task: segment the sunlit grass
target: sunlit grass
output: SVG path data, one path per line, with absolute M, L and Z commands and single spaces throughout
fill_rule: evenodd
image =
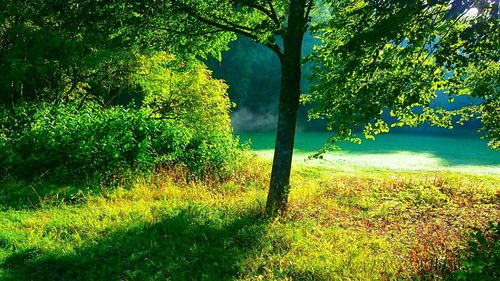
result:
M 346 169 L 296 163 L 293 170 L 289 207 L 279 218 L 271 220 L 263 216 L 271 161 L 260 158 L 249 158 L 246 166 L 231 180 L 221 184 L 188 181 L 176 171 L 165 171 L 148 178 L 140 178 L 130 186 L 100 187 L 86 193 L 70 187 L 62 187 L 56 192 L 39 192 L 26 203 L 29 194 L 16 196 L 18 202 L 11 205 L 7 199 L 0 202 L 0 280 L 164 280 L 169 279 L 240 280 L 386 280 L 419 275 L 440 278 L 459 266 L 467 245 L 468 233 L 475 228 L 483 229 L 489 221 L 499 221 L 498 196 L 500 189 L 498 176 L 465 174 L 446 171 L 417 171 L 381 170 L 356 168 L 356 172 Z M 0 191 L 2 197 L 10 184 L 19 188 L 23 183 L 8 181 Z M 24 192 L 34 192 L 32 188 L 26 188 Z
M 307 157 L 317 152 L 324 144 L 330 135 L 326 133 L 314 132 L 297 132 L 294 158 L 295 162 L 315 166 L 319 165 L 331 168 L 340 168 L 353 170 L 362 169 L 425 170 L 448 170 L 478 174 L 491 174 L 500 175 L 500 152 L 487 148 L 487 142 L 474 135 L 453 135 L 449 133 L 441 136 L 423 135 L 412 135 L 395 133 L 377 136 L 376 141 L 366 140 L 360 145 L 346 142 L 340 144 L 342 150 L 328 152 L 320 159 L 309 160 Z M 251 146 L 256 153 L 268 159 L 272 159 L 274 144 L 274 133 L 239 133 L 243 141 L 251 140 Z

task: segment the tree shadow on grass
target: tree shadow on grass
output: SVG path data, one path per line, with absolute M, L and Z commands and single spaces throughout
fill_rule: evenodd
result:
M 67 255 L 61 252 L 43 252 L 37 248 L 9 256 L 0 267 L 0 271 L 8 272 L 5 280 L 110 280 L 227 280 L 236 278 L 241 274 L 242 264 L 255 250 L 266 228 L 266 220 L 256 212 L 237 216 L 227 217 L 223 214 L 215 215 L 192 208 L 185 208 L 172 215 L 167 215 L 157 223 L 139 225 L 126 229 L 116 230 L 97 242 L 76 249 Z
M 17 210 L 30 209 L 35 209 L 45 204 L 58 204 L 63 203 L 71 204 L 83 202 L 85 197 L 89 195 L 95 195 L 102 194 L 103 190 L 98 183 L 94 183 L 90 182 L 77 184 L 59 184 L 46 181 L 39 181 L 19 180 L 10 178 L 0 180 L 0 210 L 5 209 L 13 209 Z

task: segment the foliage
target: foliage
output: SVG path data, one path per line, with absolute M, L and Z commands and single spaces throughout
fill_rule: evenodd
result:
M 1 0 L 0 5 L 2 9 L 0 13 L 0 71 L 4 74 L 0 79 L 0 103 L 12 106 L 19 100 L 61 102 L 95 98 L 107 100 L 129 86 L 128 82 L 135 66 L 136 52 L 123 46 L 119 46 L 100 33 L 85 34 L 76 29 L 71 31 L 66 28 L 70 25 L 61 17 L 70 13 L 58 13 L 53 6 L 59 6 L 58 2 L 50 1 L 21 1 Z
M 414 172 L 353 169 L 337 170 L 307 165 L 297 165 L 293 176 L 289 210 L 277 219 L 262 219 L 270 163 L 247 155 L 246 164 L 236 177 L 208 188 L 203 182 L 185 180 L 184 174 L 174 170 L 162 170 L 150 177 L 138 178 L 132 187 L 99 188 L 97 193 L 80 193 L 65 184 L 47 194 L 41 185 L 32 186 L 40 196 L 33 198 L 34 207 L 24 199 L 35 191 L 16 181 L 3 183 L 14 187 L 0 189 L 0 280 L 45 280 L 58 279 L 87 280 L 163 280 L 168 279 L 247 280 L 322 280 L 326 279 L 391 280 L 418 278 L 438 279 L 447 276 L 461 265 L 459 252 L 467 250 L 468 232 L 472 229 L 485 229 L 488 221 L 497 217 L 496 200 L 498 176 L 482 176 L 448 172 Z M 23 205 L 8 197 L 12 189 L 24 190 L 18 199 Z
M 83 179 L 95 176 L 107 178 L 130 171 L 146 172 L 151 171 L 157 165 L 165 165 L 186 164 L 195 175 L 202 177 L 209 174 L 216 178 L 229 176 L 235 165 L 236 143 L 228 130 L 199 131 L 178 121 L 150 118 L 147 110 L 120 107 L 119 106 L 103 109 L 95 104 L 85 104 L 82 108 L 74 104 L 54 105 L 42 103 L 34 105 L 25 104 L 17 106 L 15 112 L 4 108 L 1 114 L 0 151 L 3 156 L 0 167 L 4 173 L 17 177 L 28 178 L 43 176 L 52 180 L 57 179 L 65 181 Z
M 159 2 L 155 1 L 95 1 L 87 0 L 85 1 L 67 1 L 62 5 L 48 2 L 46 5 L 50 15 L 56 14 L 58 19 L 65 23 L 62 27 L 65 32 L 76 35 L 90 36 L 94 42 L 106 42 L 114 46 L 137 49 L 144 53 L 151 51 L 165 50 L 185 59 L 191 59 L 198 56 L 205 58 L 209 56 L 220 57 L 220 51 L 227 49 L 227 44 L 236 38 L 233 34 L 213 28 L 200 25 L 198 21 L 187 20 L 187 11 L 182 10 L 174 1 Z M 187 1 L 201 11 L 217 13 L 222 7 L 215 2 L 204 1 L 198 2 Z
M 87 70 L 98 76 L 90 75 L 83 80 L 74 81 L 87 85 L 74 95 L 61 88 L 55 87 L 48 89 L 54 95 L 30 97 L 23 97 L 24 103 L 4 105 L 1 110 L 0 147 L 6 157 L 2 159 L 2 170 L 16 175 L 32 177 L 48 173 L 65 179 L 70 178 L 77 169 L 83 177 L 101 174 L 106 177 L 128 169 L 139 171 L 151 170 L 155 165 L 184 163 L 199 177 L 211 172 L 215 178 L 228 176 L 236 164 L 235 159 L 237 142 L 232 138 L 229 113 L 232 105 L 227 96 L 227 85 L 221 80 L 212 79 L 208 70 L 200 64 L 177 59 L 173 55 L 164 53 L 151 53 L 147 55 L 123 52 L 118 49 L 109 50 L 101 49 L 83 59 L 91 59 L 94 68 Z
M 480 229 L 471 235 L 471 241 L 469 241 L 469 249 L 470 257 L 462 263 L 461 269 L 456 271 L 455 275 L 458 280 L 498 280 L 500 277 L 500 226 L 498 222 L 491 222 L 489 228 L 484 231 Z
M 114 174 L 125 168 L 142 171 L 149 169 L 154 163 L 154 155 L 167 155 L 175 161 L 190 139 L 190 135 L 188 130 L 171 122 L 156 122 L 148 119 L 144 112 L 119 107 L 103 110 L 95 105 L 90 105 L 79 108 L 73 104 L 55 106 L 41 103 L 34 106 L 26 105 L 17 106 L 15 113 L 5 109 L 2 114 L 2 130 L 3 136 L 1 149 L 2 155 L 6 156 L 2 162 L 2 167 L 7 173 L 24 177 L 40 176 L 46 173 L 50 176 L 66 178 L 82 175 L 92 175 L 96 173 L 109 173 Z M 77 175 L 73 175 L 75 171 L 79 171 Z M 166 143 L 162 148 L 161 143 Z
M 390 126 L 419 124 L 425 121 L 438 126 L 451 127 L 458 115 L 461 123 L 472 118 L 481 118 L 492 147 L 498 147 L 497 109 L 498 74 L 494 66 L 498 64 L 497 44 L 498 40 L 498 3 L 488 0 L 463 2 L 458 0 L 440 1 L 379 1 L 357 0 L 334 1 L 294 0 L 244 0 L 92 1 L 48 1 L 22 2 L 28 12 L 17 8 L 14 1 L 3 0 L 8 8 L 0 17 L 2 49 L 15 55 L 3 64 L 9 73 L 16 74 L 4 81 L 4 100 L 13 103 L 13 95 L 22 96 L 31 75 L 24 70 L 40 65 L 44 66 L 40 76 L 45 77 L 54 72 L 52 67 L 76 75 L 59 75 L 53 80 L 58 82 L 55 93 L 66 96 L 63 102 L 72 98 L 65 89 L 85 89 L 82 100 L 89 96 L 102 97 L 104 92 L 112 96 L 112 88 L 120 94 L 123 90 L 135 96 L 149 91 L 137 91 L 137 81 L 128 82 L 135 76 L 141 53 L 151 55 L 151 51 L 167 50 L 183 58 L 189 58 L 213 56 L 220 60 L 220 54 L 238 34 L 260 43 L 278 55 L 282 68 L 279 122 L 276 155 L 268 207 L 271 211 L 283 207 L 286 197 L 284 190 L 288 186 L 300 92 L 302 47 L 304 35 L 312 28 L 324 43 L 310 58 L 314 63 L 317 86 L 305 100 L 318 105 L 310 116 L 327 118 L 335 135 L 332 141 L 343 139 L 359 140 L 354 131 L 360 127 L 364 129 L 365 136 L 372 138 L 374 134 L 388 131 Z M 82 67 L 77 63 L 60 64 L 60 60 L 51 56 L 27 56 L 27 42 L 46 42 L 35 38 L 47 38 L 37 34 L 38 29 L 63 42 L 76 42 L 73 55 L 64 56 L 80 62 L 101 52 L 114 54 L 117 59 L 108 64 L 108 68 L 99 67 L 100 63 L 109 61 L 101 57 Z M 437 89 L 453 95 L 469 94 L 480 99 L 481 104 L 454 111 L 428 107 L 436 94 Z M 167 101 L 162 97 L 149 99 L 154 108 L 158 103 L 170 113 L 170 107 L 178 107 L 177 102 Z M 85 90 L 90 84 L 81 73 L 89 73 L 95 93 Z M 464 16 L 473 5 L 477 6 L 478 16 L 470 17 Z M 16 31 L 18 27 L 29 27 L 16 42 Z M 394 123 L 383 121 L 382 114 L 389 114 L 396 118 Z M 101 70 L 105 69 L 102 81 L 93 76 Z M 32 60 L 37 62 L 41 57 L 43 64 L 26 63 Z M 151 83 L 142 83 L 153 90 Z M 153 56 L 151 65 L 157 64 Z M 161 116 L 166 112 L 154 112 Z M 31 92 L 37 94 L 36 86 Z M 24 47 L 24 52 L 17 52 Z
M 194 133 L 186 149 L 182 160 L 195 174 L 213 176 L 218 179 L 228 177 L 239 164 L 237 147 L 239 142 L 233 139 L 229 112 L 234 105 L 228 98 L 227 90 L 228 86 L 221 80 L 213 79 L 210 72 L 201 64 L 193 63 L 187 65 L 173 56 L 161 54 L 144 58 L 134 79 L 144 93 L 144 98 L 142 102 L 142 108 L 148 113 L 148 117 L 157 120 L 172 120 L 188 128 Z
M 141 105 L 147 96 L 146 107 L 155 112 L 154 117 L 182 119 L 189 124 L 200 124 L 200 120 L 211 121 L 204 126 L 198 126 L 199 129 L 214 126 L 220 129 L 229 130 L 227 113 L 231 105 L 226 99 L 225 94 L 227 87 L 222 81 L 210 79 L 210 73 L 194 60 L 186 58 L 187 52 L 180 52 L 177 58 L 170 53 L 139 49 L 134 45 L 128 44 L 114 29 L 112 33 L 87 31 L 95 27 L 92 20 L 84 25 L 78 23 L 80 12 L 96 8 L 92 3 L 75 3 L 75 9 L 62 13 L 60 4 L 47 1 L 26 2 L 18 3 L 8 0 L 3 0 L 6 9 L 2 11 L 0 35 L 0 72 L 7 74 L 0 77 L 0 103 L 13 107 L 20 101 L 61 103 L 68 102 L 77 102 L 82 103 L 92 100 L 106 106 L 120 104 L 126 105 L 131 102 Z M 202 53 L 209 48 L 200 49 L 199 53 L 189 53 L 190 56 Z
M 150 113 L 150 117 L 157 119 L 165 119 L 178 120 L 199 133 L 222 132 L 230 133 L 230 119 L 229 112 L 234 104 L 230 102 L 227 94 L 228 86 L 221 80 L 213 79 L 210 72 L 199 63 L 193 63 L 186 65 L 171 55 L 160 54 L 147 57 L 142 57 L 138 71 L 133 78 L 144 93 L 144 97 L 141 102 L 143 107 Z
M 462 123 L 472 118 L 482 119 L 486 137 L 491 139 L 490 146 L 498 147 L 498 125 L 494 120 L 498 120 L 498 111 L 493 108 L 498 106 L 498 69 L 499 52 L 495 45 L 498 40 L 498 4 L 493 1 L 471 1 L 464 3 L 460 1 L 440 1 L 348 1 L 324 1 L 330 5 L 331 14 L 328 21 L 315 24 L 313 29 L 322 43 L 309 58 L 313 65 L 313 79 L 318 83 L 304 101 L 315 105 L 311 112 L 311 118 L 325 118 L 329 120 L 328 128 L 334 132 L 333 142 L 343 139 L 359 140 L 356 129 L 360 127 L 367 138 L 373 138 L 373 135 L 388 131 L 390 127 L 406 125 L 414 126 L 426 122 L 432 125 L 451 128 L 455 122 Z M 452 103 L 454 96 L 469 95 L 477 99 L 467 106 L 453 110 L 431 107 L 438 92 L 446 93 Z M 468 14 L 476 8 L 477 15 Z
M 420 0 L 399 2 L 389 1 L 324 1 L 316 4 L 310 14 L 313 31 L 323 43 L 309 59 L 315 65 L 313 77 L 318 86 L 304 100 L 317 106 L 310 112 L 313 118 L 325 117 L 330 120 L 329 129 L 333 130 L 338 139 L 357 139 L 355 132 L 360 126 L 367 137 L 372 138 L 374 134 L 386 132 L 390 126 L 415 125 L 427 122 L 433 125 L 450 128 L 455 121 L 463 122 L 472 118 L 481 118 L 492 147 L 496 147 L 496 104 L 498 55 L 494 43 L 496 39 L 496 4 L 490 1 L 469 2 L 462 4 L 457 1 L 435 1 L 428 3 Z M 155 45 L 173 48 L 181 53 L 197 53 L 199 42 L 206 42 L 206 36 L 219 36 L 220 40 L 210 46 L 220 51 L 226 34 L 235 33 L 261 43 L 280 55 L 280 47 L 275 39 L 286 32 L 286 20 L 290 15 L 290 3 L 283 1 L 204 1 L 195 4 L 191 1 L 138 2 L 132 5 L 102 4 L 103 13 L 122 15 L 134 14 L 120 19 L 125 22 L 124 26 L 110 30 L 118 30 L 140 42 L 157 42 L 158 38 L 168 38 Z M 456 95 L 471 95 L 477 99 L 469 106 L 452 111 L 441 108 L 430 108 L 438 90 L 447 93 L 451 100 Z M 168 39 L 175 35 L 191 45 L 182 47 Z M 146 26 L 155 32 L 141 34 L 137 29 Z M 479 15 L 467 16 L 473 4 Z M 310 1 L 298 1 L 295 5 L 309 7 Z M 390 115 L 394 118 L 388 122 L 381 117 Z M 192 19 L 187 25 L 181 18 Z

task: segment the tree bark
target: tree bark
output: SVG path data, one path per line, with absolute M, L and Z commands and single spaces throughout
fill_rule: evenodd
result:
M 304 16 L 306 0 L 291 0 L 288 22 L 288 27 L 286 32 L 283 36 L 283 55 L 280 59 L 281 65 L 281 84 L 279 102 L 279 112 L 274 155 L 270 187 L 267 199 L 266 210 L 269 214 L 274 215 L 286 208 L 290 184 L 290 177 L 295 135 L 296 123 L 299 105 L 300 95 L 302 44 L 305 31 L 305 21 Z

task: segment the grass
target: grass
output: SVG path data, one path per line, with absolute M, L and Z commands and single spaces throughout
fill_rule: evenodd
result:
M 478 174 L 487 174 L 500 175 L 500 152 L 489 149 L 486 141 L 479 139 L 478 135 L 462 134 L 456 134 L 446 131 L 439 135 L 415 135 L 396 133 L 386 134 L 378 136 L 375 141 L 365 140 L 361 145 L 345 142 L 340 144 L 342 150 L 327 153 L 322 159 L 308 160 L 305 164 L 316 166 L 320 165 L 345 169 L 357 170 L 359 167 L 366 168 L 408 170 L 447 170 Z M 295 149 L 295 162 L 302 162 L 321 148 L 329 137 L 330 133 L 316 132 L 297 133 Z M 260 155 L 267 158 L 272 158 L 274 146 L 274 133 L 268 132 L 260 133 L 238 133 L 243 141 L 251 140 L 252 148 Z
M 357 171 L 331 166 L 294 163 L 289 209 L 277 219 L 270 220 L 263 215 L 270 164 L 270 160 L 260 157 L 250 157 L 245 167 L 230 181 L 223 183 L 186 182 L 181 172 L 163 171 L 149 178 L 138 178 L 134 183 L 123 186 L 48 186 L 41 183 L 26 183 L 5 179 L 0 190 L 0 280 L 10 281 L 27 280 L 391 280 L 406 278 L 440 279 L 452 276 L 450 272 L 458 268 L 467 253 L 467 241 L 471 231 L 485 228 L 489 221 L 499 221 L 499 177 L 495 175 L 477 175 L 446 171 L 423 171 L 381 170 L 358 167 Z

